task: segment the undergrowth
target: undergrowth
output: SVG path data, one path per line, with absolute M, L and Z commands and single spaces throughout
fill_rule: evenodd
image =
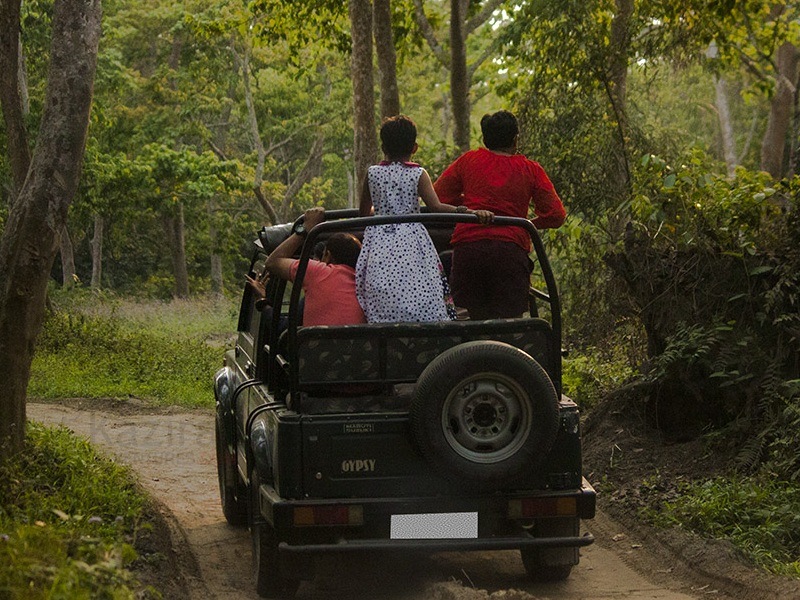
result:
M 707 481 L 679 484 L 676 494 L 670 494 L 670 499 L 660 502 L 655 510 L 647 510 L 645 514 L 660 526 L 679 526 L 708 537 L 728 540 L 761 566 L 776 573 L 800 577 L 800 488 L 797 484 L 767 478 L 719 477 Z
M 49 398 L 79 397 L 84 398 L 143 398 L 155 404 L 191 406 L 207 406 L 211 401 L 210 382 L 214 372 L 221 364 L 222 348 L 216 337 L 236 330 L 230 303 L 212 303 L 204 301 L 186 301 L 170 303 L 151 302 L 147 303 L 125 302 L 113 298 L 92 302 L 58 298 L 64 304 L 47 316 L 42 332 L 38 340 L 29 389 L 30 397 Z
M 105 598 L 121 599 L 159 597 L 152 589 L 141 589 L 129 567 L 138 556 L 134 548 L 137 533 L 147 526 L 143 521 L 145 499 L 136 488 L 129 470 L 97 455 L 87 441 L 77 438 L 64 428 L 48 428 L 29 422 L 25 449 L 0 470 L 0 565 L 0 597 L 31 600 L 50 598 L 88 599 Z

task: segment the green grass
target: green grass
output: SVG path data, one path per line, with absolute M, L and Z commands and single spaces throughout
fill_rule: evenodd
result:
M 105 297 L 66 296 L 55 298 L 57 310 L 48 316 L 37 345 L 28 392 L 29 396 L 49 399 L 70 397 L 93 398 L 115 398 L 138 397 L 160 405 L 208 406 L 212 403 L 211 382 L 214 373 L 221 365 L 225 342 L 235 330 L 236 307 L 229 301 L 202 300 L 163 302 L 137 302 Z
M 800 488 L 797 484 L 766 478 L 761 479 L 740 477 L 732 478 L 719 477 L 704 482 L 681 485 L 676 498 L 660 504 L 658 511 L 648 511 L 648 516 L 660 526 L 679 526 L 708 537 L 728 540 L 759 564 L 773 572 L 800 577 Z
M 136 534 L 144 526 L 142 520 L 146 500 L 136 487 L 129 470 L 97 455 L 88 443 L 74 436 L 64 428 L 48 428 L 29 422 L 25 450 L 0 471 L 0 566 L 0 598 L 31 599 L 59 598 L 80 599 L 112 598 L 117 599 L 155 597 L 158 593 L 141 589 L 128 567 L 137 555 L 133 547 Z

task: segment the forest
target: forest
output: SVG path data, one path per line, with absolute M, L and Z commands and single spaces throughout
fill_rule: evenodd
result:
M 730 449 L 735 473 L 800 486 L 800 54 L 800 3 L 775 0 L 514 0 L 254 0 L 244 3 L 156 0 L 107 0 L 101 4 L 78 0 L 1 0 L 0 97 L 4 117 L 0 129 L 0 360 L 4 374 L 17 363 L 1 360 L 20 351 L 15 332 L 24 325 L 23 398 L 35 339 L 49 319 L 64 320 L 44 310 L 51 297 L 167 299 L 218 297 L 233 303 L 241 290 L 249 245 L 260 226 L 290 222 L 311 206 L 352 207 L 367 166 L 379 160 L 377 130 L 382 117 L 402 113 L 417 121 L 420 150 L 414 157 L 434 178 L 463 151 L 480 145 L 479 117 L 504 107 L 521 119 L 520 151 L 544 166 L 569 212 L 565 225 L 544 235 L 565 301 L 566 387 L 584 409 L 598 413 L 632 406 L 670 440 L 707 436 Z M 54 83 L 82 88 L 90 80 L 84 143 L 75 148 L 53 143 L 48 131 L 58 126 L 47 108 Z M 72 21 L 64 14 L 81 9 L 97 19 L 96 67 L 66 73 L 58 64 L 78 64 L 82 52 L 67 53 L 70 28 L 94 28 L 90 20 Z M 26 289 L 15 261 L 22 243 L 35 247 L 43 277 Z M 793 519 L 787 541 L 796 571 L 800 520 Z M 37 180 L 65 179 L 61 195 L 39 190 Z M 58 154 L 78 156 L 72 169 L 57 164 Z M 4 416 L 20 414 L 6 398 L 0 403 Z M 40 232 L 23 229 L 39 210 Z

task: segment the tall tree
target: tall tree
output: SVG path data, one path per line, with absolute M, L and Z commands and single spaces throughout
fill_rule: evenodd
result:
M 463 152 L 470 147 L 470 91 L 477 69 L 499 49 L 502 39 L 500 35 L 494 35 L 492 39 L 469 64 L 468 60 L 467 45 L 468 37 L 488 21 L 495 11 L 501 7 L 506 0 L 486 0 L 482 3 L 474 3 L 467 0 L 450 0 L 449 38 L 450 54 L 446 53 L 425 10 L 423 0 L 413 0 L 415 19 L 421 33 L 434 55 L 450 74 L 451 109 L 454 118 L 453 141 L 458 150 Z
M 369 166 L 375 162 L 378 153 L 375 123 L 375 103 L 374 96 L 372 27 L 373 22 L 371 0 L 349 0 L 349 14 L 351 25 L 352 48 L 351 71 L 353 90 L 354 122 L 354 149 L 356 190 L 359 190 Z
M 35 340 L 40 331 L 44 314 L 47 279 L 58 247 L 59 232 L 64 225 L 68 208 L 77 190 L 85 147 L 101 27 L 101 6 L 99 0 L 56 0 L 53 8 L 51 54 L 46 97 L 36 145 L 24 183 L 11 209 L 0 242 L 0 379 L 6 386 L 0 400 L 0 461 L 21 450 L 24 441 L 25 401 Z M 19 0 L 0 0 L 0 19 L 5 33 L 19 30 Z M 13 78 L 16 86 L 17 41 L 0 47 L 0 65 L 14 65 Z M 6 120 L 12 119 L 12 128 L 20 130 L 13 120 L 19 113 L 13 98 L 7 99 L 5 94 L 0 98 Z M 27 138 L 9 140 L 9 155 L 24 152 L 19 146 L 28 144 Z
M 21 72 L 22 58 L 20 38 L 20 16 L 21 0 L 1 0 L 0 5 L 0 31 L 4 32 L 0 39 L 0 103 L 2 107 L 8 143 L 9 162 L 11 166 L 13 190 L 12 199 L 19 194 L 27 175 L 30 162 L 30 152 L 25 124 L 25 104 L 23 96 L 23 88 L 19 85 L 22 80 Z
M 373 15 L 375 44 L 380 77 L 380 99 L 381 117 L 384 118 L 400 114 L 400 105 L 399 90 L 397 80 L 397 62 L 394 38 L 392 28 L 391 0 L 374 0 Z
M 629 135 L 627 96 L 628 67 L 632 34 L 632 22 L 634 11 L 634 0 L 615 0 L 615 13 L 611 23 L 610 34 L 608 89 L 609 99 L 614 113 L 618 131 L 618 146 L 616 151 L 618 167 L 617 180 L 620 184 L 620 197 L 625 198 L 630 194 L 631 178 L 627 142 Z
M 793 43 L 785 42 L 778 49 L 775 61 L 776 83 L 770 107 L 770 113 L 767 128 L 762 142 L 761 157 L 761 168 L 776 178 L 782 178 L 786 172 L 785 151 L 789 132 L 795 117 L 798 81 L 798 66 L 800 62 L 800 51 Z

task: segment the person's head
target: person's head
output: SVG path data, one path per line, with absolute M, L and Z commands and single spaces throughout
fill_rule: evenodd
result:
M 380 137 L 382 145 L 382 150 L 387 158 L 396 160 L 410 157 L 417 150 L 416 137 L 417 133 L 416 126 L 410 118 L 402 115 L 385 118 L 380 128 Z
M 325 244 L 325 250 L 323 254 L 323 262 L 331 264 L 341 264 L 355 268 L 361 248 L 361 243 L 354 235 L 340 232 L 332 234 Z
M 485 114 L 481 120 L 481 130 L 485 147 L 490 150 L 502 150 L 512 148 L 516 145 L 519 129 L 517 120 L 513 113 L 505 110 L 501 110 L 494 113 Z
M 315 260 L 321 261 L 324 254 L 325 248 L 325 242 L 320 241 L 315 244 L 312 254 L 311 258 Z

